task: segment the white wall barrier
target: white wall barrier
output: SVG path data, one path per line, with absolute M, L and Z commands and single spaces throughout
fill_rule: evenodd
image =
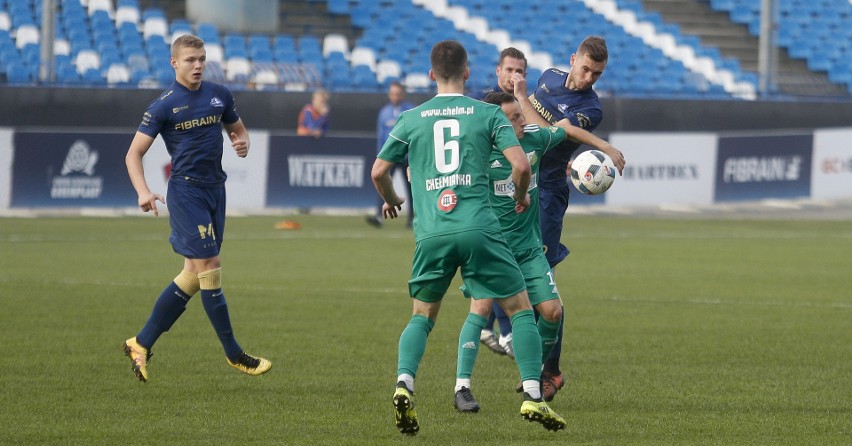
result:
M 709 204 L 713 201 L 713 180 L 715 176 L 717 136 L 711 133 L 615 133 L 610 136 L 610 142 L 624 153 L 627 164 L 622 176 L 616 178 L 616 182 L 606 194 L 605 204 L 626 205 Z
M 852 129 L 826 129 L 814 131 L 814 146 L 812 168 L 812 183 L 811 196 L 816 199 L 835 199 L 852 197 Z
M 13 129 L 9 128 L 0 128 L 0 210 L 6 209 L 10 206 L 12 179 L 12 167 L 14 151 L 12 141 Z

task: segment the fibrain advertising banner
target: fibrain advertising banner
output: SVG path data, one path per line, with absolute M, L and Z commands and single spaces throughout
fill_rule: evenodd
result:
M 715 201 L 735 201 L 765 199 L 770 198 L 785 199 L 800 198 L 810 196 L 813 137 L 810 133 L 784 135 L 719 137 L 715 197 Z

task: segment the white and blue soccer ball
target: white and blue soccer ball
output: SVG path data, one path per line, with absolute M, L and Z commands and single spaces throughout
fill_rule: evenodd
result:
M 581 153 L 572 161 L 570 174 L 572 182 L 577 189 L 584 194 L 595 195 L 601 194 L 607 191 L 612 185 L 615 179 L 616 171 L 615 167 L 609 156 L 598 150 L 588 150 Z

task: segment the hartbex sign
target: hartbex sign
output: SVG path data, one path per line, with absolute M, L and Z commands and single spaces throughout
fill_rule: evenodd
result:
M 775 198 L 790 199 L 810 196 L 812 147 L 813 137 L 810 133 L 788 135 L 719 137 L 715 189 L 715 201 L 731 201 Z
M 316 138 L 297 136 L 280 136 L 272 135 L 269 141 L 269 157 L 267 189 L 267 207 L 319 208 L 328 207 L 358 208 L 375 206 L 377 196 L 369 174 L 376 156 L 375 138 L 335 137 Z
M 623 152 L 627 163 L 622 176 L 617 176 L 612 188 L 605 193 L 606 203 L 631 206 L 640 205 L 685 204 L 710 204 L 713 198 L 713 176 L 716 153 L 716 135 L 709 133 L 616 133 L 611 136 L 611 143 Z

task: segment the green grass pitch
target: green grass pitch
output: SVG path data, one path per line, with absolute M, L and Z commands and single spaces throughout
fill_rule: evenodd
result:
M 458 414 L 452 405 L 457 335 L 466 314 L 466 302 L 453 287 L 446 298 L 419 372 L 415 397 L 422 430 L 416 438 L 403 438 L 394 427 L 390 401 L 394 385 L 398 337 L 411 314 L 406 285 L 413 246 L 412 234 L 397 220 L 378 231 L 356 217 L 296 216 L 303 229 L 290 231 L 273 230 L 277 217 L 229 218 L 223 251 L 223 283 L 238 341 L 249 352 L 270 358 L 273 370 L 262 377 L 247 377 L 229 367 L 196 295 L 181 319 L 154 347 L 148 384 L 135 381 L 119 345 L 142 327 L 160 290 L 179 272 L 182 262 L 168 247 L 168 219 L 147 216 L 123 218 L 2 218 L 0 226 L 0 444 L 342 445 L 413 444 L 448 445 L 661 445 L 710 444 L 727 445 L 847 445 L 852 435 L 852 229 L 849 221 L 655 219 L 618 216 L 568 216 L 565 240 L 573 252 L 556 271 L 567 312 L 563 365 L 568 381 L 551 406 L 568 420 L 568 429 L 554 434 L 519 418 L 520 398 L 513 390 L 518 378 L 514 363 L 483 348 L 475 371 L 473 391 L 484 409 L 477 415 Z

